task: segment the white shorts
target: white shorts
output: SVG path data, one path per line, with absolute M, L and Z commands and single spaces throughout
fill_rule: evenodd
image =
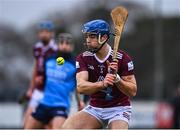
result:
M 44 93 L 43 95 L 43 92 L 37 89 L 34 89 L 32 96 L 29 103 L 29 107 L 33 108 L 34 109 L 37 107 L 40 102 L 40 101 L 43 97 Z
M 88 113 L 93 116 L 97 119 L 99 120 L 103 127 L 105 127 L 111 123 L 113 121 L 118 120 L 122 120 L 128 123 L 128 125 L 131 118 L 132 108 L 131 106 L 122 106 L 107 108 L 102 108 L 94 107 L 90 105 L 89 105 L 83 109 L 83 111 Z

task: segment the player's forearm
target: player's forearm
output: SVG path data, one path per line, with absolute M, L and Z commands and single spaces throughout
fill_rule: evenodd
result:
M 89 95 L 95 93 L 104 88 L 103 83 L 104 82 L 96 82 L 94 83 L 86 81 L 81 81 L 77 83 L 77 89 L 79 93 L 85 94 Z
M 34 90 L 35 86 L 35 78 L 34 77 L 35 75 L 33 73 L 32 78 L 30 82 L 29 87 L 28 89 L 32 91 Z
M 36 85 L 35 86 L 35 82 L 36 72 L 34 70 L 32 77 L 32 79 L 30 83 L 29 89 L 31 89 L 33 91 L 34 90 Z
M 30 82 L 29 89 L 30 90 L 34 91 L 32 90 L 34 90 L 36 85 L 35 84 L 35 78 L 37 74 L 37 64 L 36 60 L 33 67 L 32 78 Z
M 130 97 L 132 97 L 136 95 L 137 89 L 136 83 L 131 82 L 123 80 L 124 79 L 119 79 L 121 80 L 117 82 L 116 85 L 120 91 L 124 93 L 126 95 Z
M 34 81 L 31 81 L 29 86 L 29 90 L 32 90 L 33 91 L 35 87 Z

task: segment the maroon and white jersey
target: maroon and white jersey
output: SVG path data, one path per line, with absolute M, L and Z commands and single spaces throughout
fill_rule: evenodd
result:
M 39 76 L 43 76 L 44 72 L 44 63 L 45 59 L 56 52 L 58 48 L 57 45 L 54 40 L 50 40 L 49 44 L 47 46 L 43 46 L 45 45 L 41 42 L 36 43 L 34 47 L 33 54 L 34 52 L 34 58 L 36 59 L 37 65 L 37 75 Z M 35 86 L 39 89 L 43 89 L 43 84 L 41 85 L 37 85 Z
M 83 71 L 88 71 L 89 76 L 89 80 L 87 81 L 94 82 L 100 81 L 104 80 L 105 77 L 108 72 L 108 67 L 106 61 L 112 62 L 112 59 L 113 51 L 109 45 L 109 52 L 107 56 L 106 56 L 104 60 L 100 60 L 96 55 L 88 51 L 86 51 L 83 53 L 77 56 L 76 61 L 76 63 L 77 73 Z M 114 85 L 113 87 L 108 87 L 95 93 L 91 95 L 90 96 L 90 105 L 95 106 L 93 107 L 98 107 L 102 108 L 106 107 L 125 106 L 130 106 L 130 101 L 128 96 L 124 94 Z M 118 64 L 118 73 L 120 76 L 124 76 L 133 75 L 134 73 L 134 68 L 133 63 L 130 57 L 123 51 L 119 50 L 117 54 Z

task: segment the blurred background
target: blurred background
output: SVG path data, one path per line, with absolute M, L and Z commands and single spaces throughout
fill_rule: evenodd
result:
M 180 57 L 179 59 L 180 45 L 179 43 L 180 39 L 180 0 L 77 0 L 10 0 L 0 0 L 0 128 L 20 128 L 23 115 L 23 105 L 19 105 L 17 102 L 19 97 L 27 90 L 31 76 L 33 64 L 33 46 L 37 40 L 37 24 L 43 20 L 52 20 L 55 24 L 55 29 L 56 35 L 61 32 L 68 32 L 72 33 L 75 39 L 76 47 L 74 54 L 76 55 L 84 50 L 83 46 L 84 40 L 81 31 L 83 23 L 95 19 L 102 19 L 106 20 L 111 24 L 113 33 L 113 27 L 110 12 L 114 7 L 121 5 L 127 8 L 129 12 L 129 16 L 122 36 L 120 48 L 128 53 L 133 59 L 135 66 L 136 77 L 138 86 L 138 91 L 137 96 L 133 98 L 134 113 L 132 119 L 130 127 L 135 128 L 173 128 L 173 110 L 174 98 L 179 95 L 177 89 L 180 84 Z M 76 111 L 76 104 L 73 99 L 72 112 Z M 180 104 L 179 99 L 176 105 Z M 111 38 L 111 43 L 113 43 L 113 38 Z

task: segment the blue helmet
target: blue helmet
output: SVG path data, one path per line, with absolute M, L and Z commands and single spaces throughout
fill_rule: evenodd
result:
M 52 21 L 43 21 L 39 24 L 38 29 L 41 30 L 47 30 L 52 31 L 54 29 L 54 25 Z
M 83 28 L 82 32 L 85 33 L 94 33 L 98 35 L 100 34 L 101 36 L 105 34 L 107 34 L 109 37 L 110 32 L 110 28 L 109 24 L 105 21 L 100 19 L 96 20 L 93 20 L 84 24 L 83 27 Z
M 95 53 L 99 51 L 107 41 L 109 39 L 110 33 L 110 29 L 109 25 L 106 21 L 99 19 L 97 20 L 93 20 L 84 24 L 83 27 L 82 33 L 83 31 L 83 33 L 87 33 L 96 34 L 98 39 L 98 43 L 102 45 L 98 48 L 93 48 L 87 47 L 90 52 Z M 101 36 L 105 35 L 105 33 L 108 37 L 108 38 L 102 41 L 101 38 Z M 85 44 L 86 46 L 88 45 L 86 44 Z

